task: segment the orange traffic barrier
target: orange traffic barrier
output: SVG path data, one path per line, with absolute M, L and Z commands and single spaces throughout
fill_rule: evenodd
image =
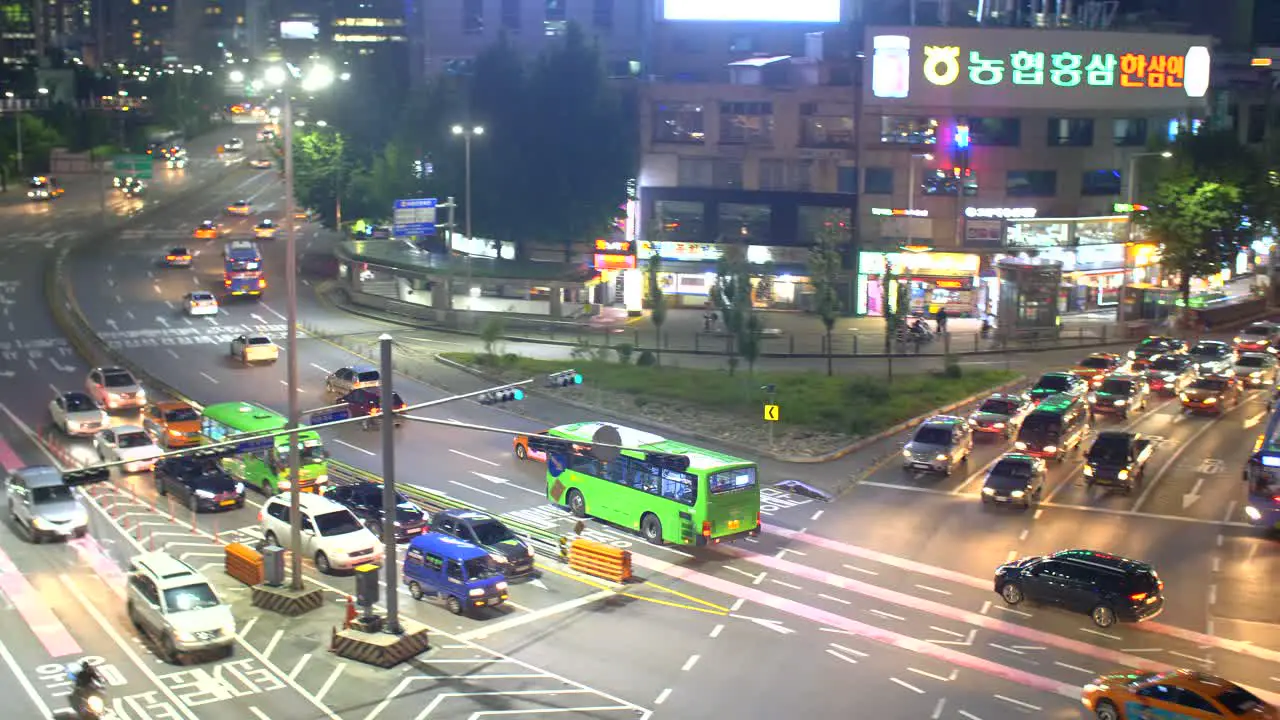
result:
M 228 575 L 250 586 L 258 585 L 264 583 L 264 564 L 262 555 L 251 547 L 241 543 L 232 543 L 225 546 L 225 569 Z
M 623 582 L 632 578 L 631 552 L 581 538 L 576 538 L 570 543 L 568 557 L 570 567 L 581 572 L 616 582 Z

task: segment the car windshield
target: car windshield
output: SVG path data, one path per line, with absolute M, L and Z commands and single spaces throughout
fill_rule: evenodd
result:
M 1202 378 L 1195 381 L 1190 387 L 1194 389 L 1201 389 L 1215 391 L 1221 391 L 1225 389 L 1227 385 L 1227 380 L 1219 378 Z
M 198 293 L 192 293 L 191 297 L 193 300 L 202 302 L 207 301 L 213 300 L 214 298 L 211 293 L 203 292 Z
M 1059 436 L 1062 424 L 1061 417 L 1052 413 L 1034 413 L 1024 421 L 1021 432 L 1029 433 L 1033 436 L 1045 439 L 1055 439 Z
M 255 345 L 264 345 L 271 344 L 270 338 L 258 336 L 260 337 L 252 337 L 248 338 L 248 344 Z
M 1127 395 L 1131 393 L 1133 389 L 1133 383 L 1131 380 L 1109 379 L 1103 382 L 1099 388 L 1099 392 L 1106 394 L 1119 395 Z
M 1129 448 L 1127 439 L 1120 437 L 1099 437 L 1088 452 L 1088 459 L 1093 462 L 1112 463 L 1123 463 L 1127 461 Z
M 362 527 L 358 520 L 349 511 L 345 510 L 333 511 L 314 516 L 314 521 L 320 535 L 328 537 L 348 534 L 360 530 Z
M 1243 356 L 1237 360 L 1236 365 L 1242 367 L 1256 367 L 1254 368 L 1265 367 L 1268 365 L 1267 358 L 1260 356 Z
M 464 565 L 466 570 L 466 575 L 469 580 L 477 580 L 496 576 L 501 573 L 495 568 L 491 559 L 487 557 L 481 558 L 474 558 L 464 561 Z
M 129 374 L 123 373 L 109 373 L 104 376 L 104 385 L 107 387 L 125 387 L 134 385 L 135 381 Z
M 380 378 L 380 374 L 376 371 L 366 371 L 357 373 L 357 381 L 363 383 L 378 382 Z
M 176 247 L 170 249 L 169 253 L 173 255 L 180 256 L 184 256 L 189 254 L 187 248 Z
M 1272 331 L 1271 327 L 1258 325 L 1259 326 L 1251 326 L 1245 329 L 1242 333 L 1242 335 L 1248 335 L 1261 336 L 1265 337 L 1270 335 Z
M 1037 384 L 1037 388 L 1059 391 L 1068 389 L 1069 385 L 1069 381 L 1066 376 L 1058 375 L 1047 375 L 1041 377 Z
M 1173 342 L 1166 338 L 1147 338 L 1140 342 L 1138 347 L 1145 350 L 1165 348 L 1172 346 Z
M 199 416 L 192 407 L 183 407 L 171 410 L 165 413 L 165 419 L 169 422 L 181 422 L 198 420 Z
M 322 446 L 305 446 L 300 449 L 300 464 L 312 464 L 322 462 L 327 458 L 327 454 Z
M 39 504 L 70 501 L 74 500 L 74 496 L 70 487 L 63 485 L 51 485 L 49 486 L 37 487 L 32 489 L 32 499 L 35 504 Z
M 164 601 L 168 612 L 179 612 L 196 610 L 215 607 L 220 604 L 216 595 L 211 587 L 206 583 L 197 583 L 189 585 L 164 590 Z
M 69 394 L 64 396 L 64 401 L 67 411 L 72 412 L 76 412 L 89 411 L 97 409 L 91 399 L 87 395 L 76 393 L 78 394 Z
M 998 462 L 992 469 L 990 473 L 992 479 L 999 478 L 1011 478 L 1023 480 L 1030 479 L 1033 475 L 1033 466 L 1029 461 L 1021 459 L 1006 459 Z
M 515 538 L 512 532 L 503 524 L 495 520 L 489 520 L 473 524 L 471 527 L 475 534 L 477 539 L 481 545 L 492 545 Z
M 1233 687 L 1216 696 L 1217 701 L 1235 716 L 1242 716 L 1257 709 L 1266 707 L 1263 701 L 1248 691 L 1238 686 Z
M 1014 413 L 1016 409 L 1015 403 L 1009 400 L 999 399 L 987 399 L 979 408 L 979 413 L 988 413 L 1002 415 L 1010 415 Z
M 1104 357 L 1090 357 L 1083 360 L 1080 364 L 1081 367 L 1092 369 L 1108 369 L 1112 364 L 1111 359 Z
M 214 227 L 214 224 L 210 221 L 204 221 L 200 224 L 200 228 L 205 229 L 210 229 Z
M 1190 352 L 1192 355 L 1208 357 L 1220 357 L 1224 356 L 1230 351 L 1228 347 L 1224 345 L 1218 345 L 1202 344 L 1194 347 Z
M 151 440 L 144 431 L 133 432 L 120 434 L 117 435 L 117 445 L 122 448 L 131 448 L 144 447 L 151 444 Z
M 931 426 L 925 425 L 918 430 L 913 441 L 917 443 L 931 445 L 949 445 L 952 437 L 952 431 L 950 427 Z
M 1184 368 L 1187 362 L 1184 358 L 1177 356 L 1161 356 L 1152 362 L 1150 366 L 1152 370 L 1165 371 L 1179 371 Z

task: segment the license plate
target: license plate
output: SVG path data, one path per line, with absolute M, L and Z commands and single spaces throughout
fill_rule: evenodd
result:
M 932 465 L 928 463 L 923 463 L 917 462 L 912 464 L 914 467 L 927 470 L 932 469 Z
M 729 520 L 728 523 L 728 529 L 733 530 L 740 528 L 740 520 Z
M 228 500 L 224 500 L 220 502 L 221 507 L 222 506 L 227 506 L 234 505 L 236 501 L 234 499 L 230 499 Z
M 485 605 L 492 606 L 497 605 L 501 602 L 501 598 L 495 598 L 491 598 L 487 599 Z
M 1010 502 L 1011 498 L 1007 497 L 995 496 L 994 499 L 998 502 Z

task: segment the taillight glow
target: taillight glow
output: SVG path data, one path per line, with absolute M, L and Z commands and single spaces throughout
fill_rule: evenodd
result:
M 1129 596 L 1131 600 L 1135 602 L 1139 602 L 1143 600 L 1147 597 L 1148 593 L 1142 592 L 1144 593 L 1136 593 Z
M 707 538 L 711 537 L 712 529 L 712 523 L 709 521 L 704 521 L 702 525 L 702 535 Z

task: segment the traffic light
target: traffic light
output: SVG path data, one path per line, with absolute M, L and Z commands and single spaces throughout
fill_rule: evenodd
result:
M 646 462 L 655 467 L 662 469 L 671 470 L 679 472 L 687 472 L 690 462 L 688 455 L 681 455 L 662 453 L 646 453 L 645 458 Z
M 549 387 L 567 387 L 571 385 L 580 385 L 583 381 L 582 375 L 575 370 L 571 369 L 547 375 L 546 384 Z
M 524 391 L 519 388 L 509 388 L 502 390 L 493 391 L 479 395 L 479 402 L 484 405 L 492 405 L 512 401 L 516 401 L 524 399 Z

